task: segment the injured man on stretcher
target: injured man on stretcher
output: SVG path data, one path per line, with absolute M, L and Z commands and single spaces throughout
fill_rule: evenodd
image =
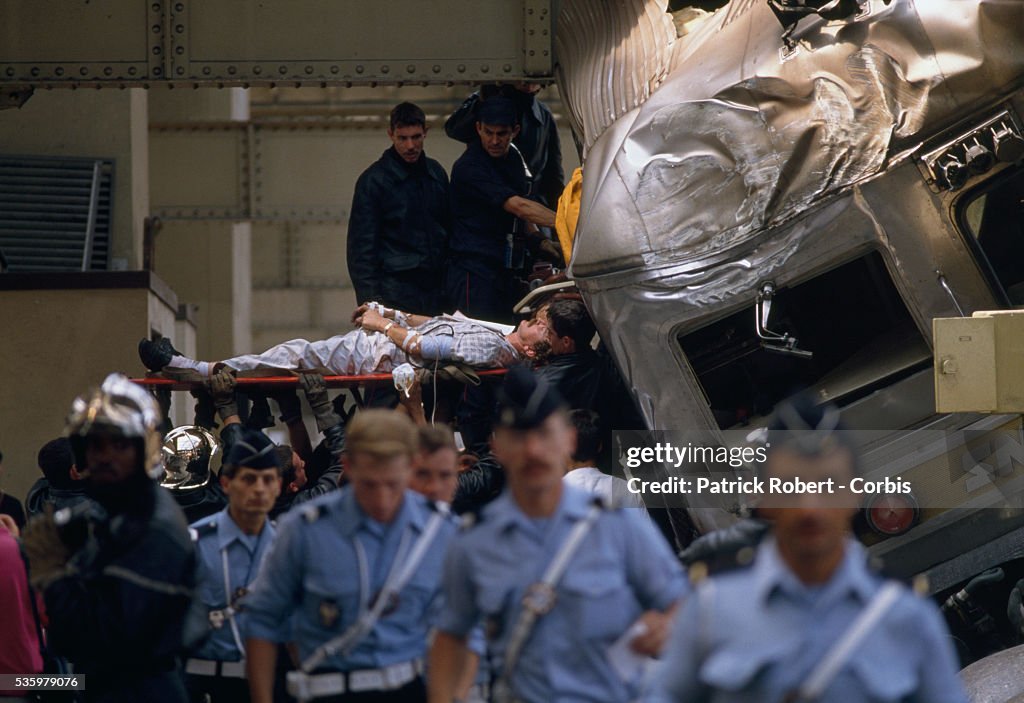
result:
M 514 327 L 470 319 L 458 313 L 431 317 L 405 313 L 370 303 L 356 309 L 352 318 L 358 329 L 317 342 L 298 339 L 279 344 L 261 353 L 244 355 L 215 362 L 193 360 L 178 353 L 167 338 L 139 341 L 139 356 L 148 369 L 170 378 L 187 381 L 202 381 L 224 366 L 239 372 L 280 370 L 291 371 L 307 370 L 336 375 L 362 375 L 387 372 L 406 362 L 419 366 L 429 366 L 436 362 L 456 362 L 482 369 L 507 367 L 520 361 L 546 355 L 550 350 L 550 315 L 558 312 L 538 314 Z M 561 301 L 578 307 L 585 317 L 584 305 L 577 301 Z

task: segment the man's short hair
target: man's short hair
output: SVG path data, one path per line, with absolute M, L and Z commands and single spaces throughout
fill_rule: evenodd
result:
M 75 489 L 75 484 L 70 475 L 70 470 L 75 462 L 74 453 L 69 439 L 65 437 L 59 437 L 48 442 L 38 451 L 37 460 L 40 469 L 51 486 L 58 489 L 66 490 Z
M 286 486 L 296 479 L 296 470 L 293 461 L 293 451 L 290 445 L 278 445 L 275 450 L 278 459 L 278 463 L 281 468 L 281 479 Z
M 557 337 L 571 337 L 578 351 L 588 347 L 596 332 L 596 328 L 584 305 L 581 301 L 570 299 L 552 301 L 547 307 L 547 315 L 552 329 Z
M 570 423 L 576 428 L 577 436 L 576 448 L 572 457 L 575 462 L 595 462 L 599 454 L 602 445 L 598 422 L 599 418 L 596 412 L 585 409 L 575 409 L 569 412 Z
M 444 425 L 423 426 L 418 429 L 418 441 L 419 451 L 424 454 L 430 455 L 443 449 L 450 449 L 458 454 L 458 451 L 452 431 Z
M 370 409 L 357 412 L 347 426 L 345 453 L 350 456 L 357 454 L 368 454 L 378 459 L 390 459 L 400 456 L 413 457 L 419 447 L 416 427 L 408 417 L 395 411 L 380 409 Z
M 401 127 L 421 127 L 426 129 L 426 119 L 424 111 L 418 106 L 410 102 L 402 102 L 394 107 L 390 113 L 389 124 L 391 130 Z

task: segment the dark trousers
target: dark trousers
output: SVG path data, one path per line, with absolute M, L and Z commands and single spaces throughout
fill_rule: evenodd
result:
M 447 273 L 446 293 L 451 307 L 460 311 L 470 317 L 504 323 L 512 323 L 513 319 L 512 307 L 517 301 L 516 292 L 511 272 L 505 269 L 491 269 L 456 260 L 450 263 Z
M 400 688 L 390 691 L 368 691 L 357 693 L 352 693 L 315 699 L 316 703 L 426 703 L 427 697 L 425 682 L 422 678 L 418 678 Z
M 204 703 L 208 694 L 210 703 L 248 703 L 250 699 L 250 693 L 247 679 L 186 674 L 186 683 L 191 703 Z

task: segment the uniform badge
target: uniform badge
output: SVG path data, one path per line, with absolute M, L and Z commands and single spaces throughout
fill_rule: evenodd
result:
M 321 626 L 327 629 L 333 629 L 337 623 L 340 617 L 340 611 L 336 602 L 332 599 L 325 599 L 320 602 L 318 609 L 319 620 Z
M 218 630 L 224 626 L 225 615 L 223 610 L 218 609 L 209 611 L 208 616 L 209 624 L 213 629 Z

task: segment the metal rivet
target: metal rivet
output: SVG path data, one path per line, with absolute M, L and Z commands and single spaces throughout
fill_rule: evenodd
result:
M 153 3 L 151 7 L 152 11 L 155 12 L 160 12 L 161 8 L 160 4 L 158 3 Z
M 156 24 L 155 23 L 152 27 L 152 32 L 155 34 L 159 34 L 161 30 L 161 29 L 160 25 Z
M 202 69 L 202 73 L 205 75 L 210 75 L 211 73 L 211 69 L 208 65 Z
M 158 76 L 162 75 L 162 68 L 160 67 L 155 67 L 154 66 L 153 71 L 154 76 Z
M 12 67 L 8 67 L 6 70 L 6 75 L 9 76 L 14 76 L 15 74 L 15 69 Z M 86 69 L 82 69 L 84 76 L 85 70 Z
M 175 7 L 175 11 L 180 13 L 184 11 L 184 9 L 185 9 L 183 4 L 179 2 L 180 3 L 176 3 Z
M 382 65 L 380 69 L 380 73 L 385 74 L 387 74 L 390 70 L 388 65 Z
M 162 52 L 162 48 L 158 46 L 154 46 L 152 49 L 152 53 L 155 55 L 160 55 Z
M 480 70 L 483 73 L 488 73 L 489 71 L 489 66 L 487 65 L 481 65 Z
M 309 65 L 307 65 L 304 70 L 307 75 L 311 75 L 314 71 L 314 70 L 313 66 Z
M 338 66 L 333 64 L 330 68 L 330 72 L 333 74 L 338 74 L 340 70 Z
M 461 73 L 465 73 L 466 68 L 464 64 L 459 64 L 457 67 L 457 71 Z
M 137 73 L 137 68 L 133 66 L 128 68 L 128 74 L 134 77 Z
M 252 71 L 254 75 L 258 75 L 262 73 L 262 69 L 261 67 L 257 65 L 252 67 Z
M 360 65 L 356 65 L 356 72 L 360 74 L 364 73 L 364 66 Z
M 55 75 L 59 76 L 63 76 L 64 74 L 64 69 L 61 67 L 57 67 L 54 72 L 55 72 Z
M 288 72 L 287 67 L 286 65 L 280 65 L 278 71 L 279 69 L 279 73 L 283 75 L 287 73 Z
M 180 25 L 176 25 L 175 30 L 178 33 L 184 33 L 185 29 L 184 25 L 178 24 Z
M 175 53 L 180 56 L 181 55 L 183 55 L 185 50 L 183 46 L 177 46 L 175 49 Z
M 432 66 L 432 70 L 434 74 L 442 72 L 441 71 L 441 66 L 436 64 Z
M 406 69 L 408 73 L 413 74 L 411 73 L 415 73 L 416 69 L 415 65 L 409 64 L 411 65 L 407 65 Z
M 510 64 L 504 64 L 503 67 L 503 71 L 507 73 L 512 71 L 512 67 Z
M 531 49 L 529 52 L 530 57 L 535 55 L 535 51 Z
M 184 67 L 178 67 L 176 70 L 177 75 L 184 75 L 185 71 Z
M 30 71 L 31 75 L 34 76 L 38 76 L 41 70 L 37 67 L 33 67 Z
M 228 67 L 227 72 L 231 75 L 235 75 L 238 69 L 234 66 L 232 65 Z

